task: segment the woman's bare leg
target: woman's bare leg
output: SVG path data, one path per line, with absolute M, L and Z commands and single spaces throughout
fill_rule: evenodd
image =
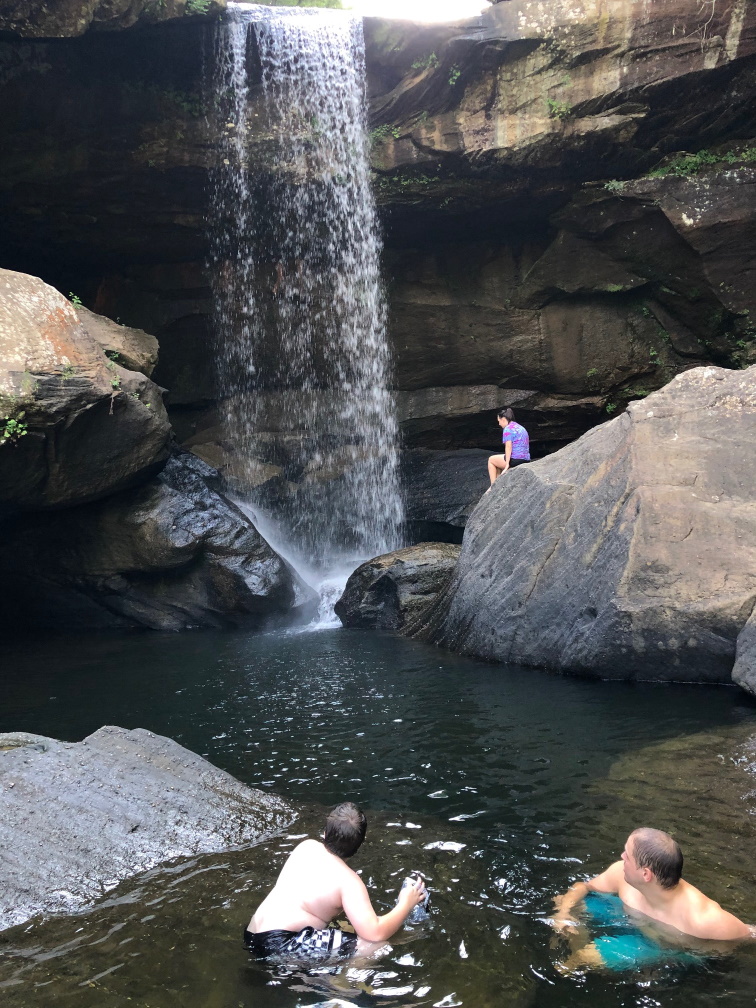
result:
M 506 465 L 506 460 L 503 454 L 490 456 L 488 462 L 488 470 L 491 486 L 504 469 Z

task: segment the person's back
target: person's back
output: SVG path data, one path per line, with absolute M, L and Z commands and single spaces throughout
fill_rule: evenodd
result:
M 366 888 L 359 876 L 344 861 L 358 850 L 365 836 L 367 824 L 363 813 L 353 803 L 343 803 L 331 811 L 327 819 L 323 844 L 310 838 L 298 845 L 284 864 L 274 887 L 255 912 L 244 934 L 244 940 L 248 950 L 260 956 L 276 954 L 314 956 L 351 955 L 358 951 L 358 938 L 367 945 L 385 941 L 397 931 L 415 906 L 425 898 L 425 890 L 422 880 L 402 889 L 394 909 L 380 917 L 376 915 Z M 350 934 L 328 925 L 343 909 L 356 933 Z
M 273 930 L 299 931 L 305 927 L 324 928 L 342 909 L 342 892 L 346 873 L 355 874 L 340 858 L 328 851 L 322 843 L 309 838 L 298 845 L 284 864 L 274 887 L 258 908 L 250 921 L 249 930 L 258 933 Z

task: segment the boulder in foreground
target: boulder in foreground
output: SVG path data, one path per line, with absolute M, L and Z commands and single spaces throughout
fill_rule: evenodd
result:
M 105 894 L 119 882 L 167 861 L 186 856 L 217 852 L 261 842 L 286 828 L 297 817 L 293 808 L 279 798 L 248 787 L 174 741 L 145 730 L 103 727 L 80 743 L 68 743 L 26 733 L 0 734 L 0 790 L 3 796 L 3 814 L 0 818 L 0 846 L 4 852 L 0 869 L 0 929 L 17 925 L 39 914 L 71 912 Z
M 446 543 L 423 543 L 371 559 L 356 569 L 347 582 L 344 593 L 335 606 L 335 611 L 345 627 L 399 630 L 410 621 L 417 619 L 432 604 L 451 578 L 460 550 L 458 545 Z
M 664 389 L 630 405 L 625 414 L 588 432 L 575 443 L 544 459 L 502 475 L 469 519 L 455 579 L 412 634 L 468 655 L 608 678 L 716 682 L 730 682 L 738 637 L 756 606 L 756 366 L 740 372 L 707 366 L 676 376 Z M 754 691 L 756 684 L 744 672 L 740 683 Z M 744 668 L 747 640 L 741 641 Z

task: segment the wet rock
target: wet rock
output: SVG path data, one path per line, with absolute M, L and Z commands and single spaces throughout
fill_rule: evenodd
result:
M 756 464 L 756 367 L 737 372 L 712 367 L 690 370 L 613 421 L 596 428 L 562 451 L 502 476 L 470 517 L 455 578 L 414 633 L 457 651 L 481 657 L 610 678 L 724 682 L 731 680 L 736 641 L 756 603 L 756 513 L 752 499 L 752 473 Z
M 741 631 L 737 640 L 736 659 L 733 671 L 733 680 L 744 689 L 756 696 L 756 608 Z
M 257 628 L 294 605 L 294 585 L 288 568 L 262 538 L 245 515 L 215 489 L 218 474 L 199 459 L 188 453 L 172 457 L 158 476 L 139 487 L 88 506 L 20 519 L 0 550 L 0 574 L 11 589 L 2 619 L 11 626 L 26 625 L 60 629 L 134 627 L 166 630 L 244 625 Z
M 62 295 L 35 277 L 0 269 L 0 510 L 7 512 L 65 506 L 97 499 L 144 480 L 167 459 L 170 430 L 159 388 L 143 374 L 128 370 L 109 359 L 80 320 L 74 307 Z M 90 317 L 88 323 L 99 330 L 108 326 Z
M 76 744 L 24 733 L 0 733 L 0 788 L 3 798 L 0 839 L 4 854 L 0 868 L 0 929 L 11 927 L 39 914 L 72 912 L 104 895 L 120 881 L 168 861 L 191 855 L 223 851 L 260 842 L 285 829 L 297 816 L 293 808 L 281 799 L 246 786 L 176 742 L 145 730 L 106 726 Z
M 417 545 L 382 555 L 361 565 L 349 578 L 344 593 L 334 607 L 344 626 L 398 631 L 407 621 L 417 619 L 436 598 L 451 576 L 459 554 L 459 546 L 447 543 L 422 543 Z

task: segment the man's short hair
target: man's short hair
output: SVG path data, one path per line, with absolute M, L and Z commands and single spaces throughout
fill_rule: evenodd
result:
M 327 817 L 324 838 L 324 846 L 332 853 L 341 858 L 349 858 L 358 850 L 366 835 L 367 821 L 360 808 L 352 802 L 344 802 L 333 808 Z
M 650 868 L 661 888 L 670 889 L 679 884 L 683 868 L 683 855 L 679 845 L 668 833 L 652 828 L 639 828 L 631 833 L 633 856 L 639 868 Z

